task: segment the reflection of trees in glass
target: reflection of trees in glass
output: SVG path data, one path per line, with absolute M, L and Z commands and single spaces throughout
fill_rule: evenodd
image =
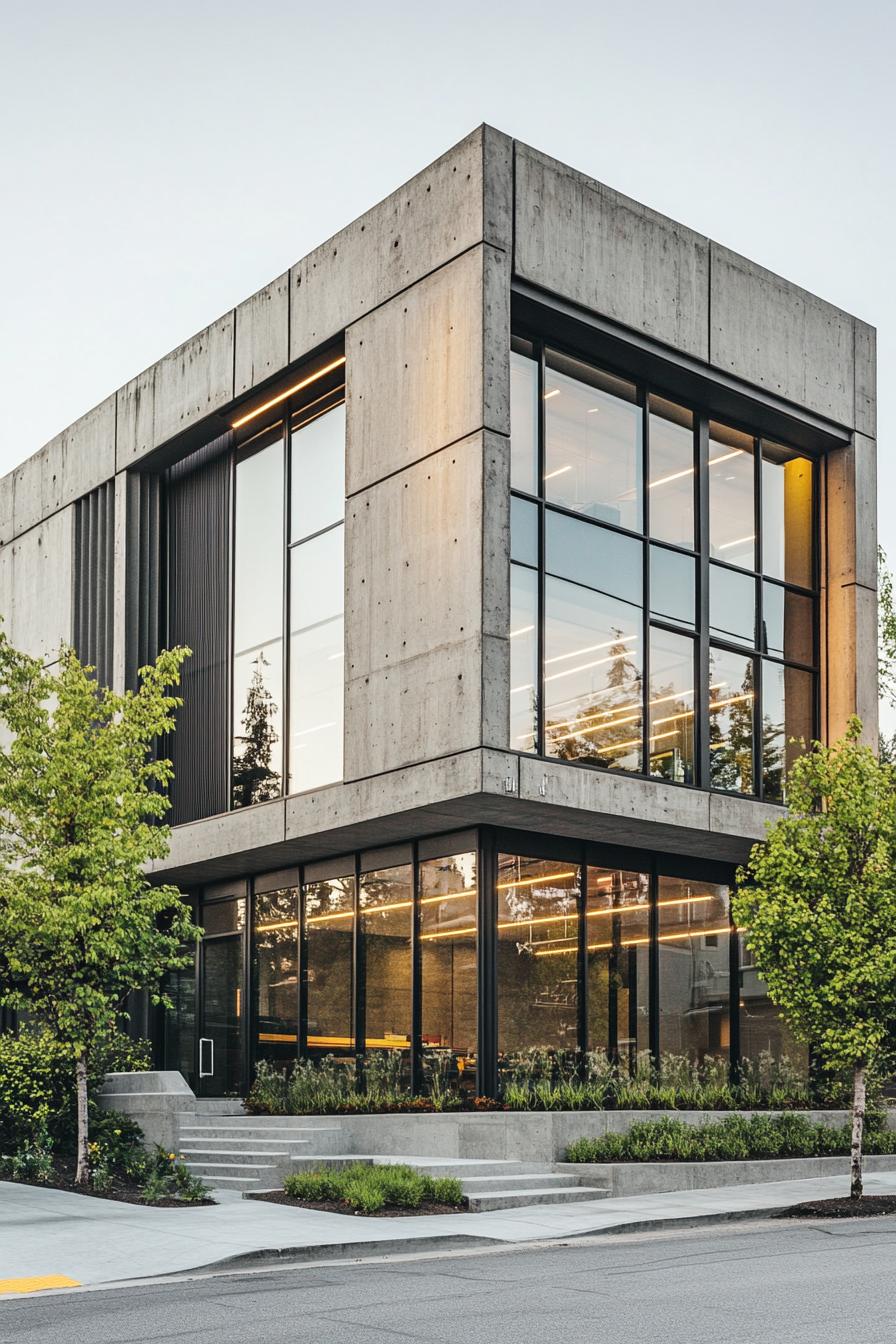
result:
M 650 697 L 653 703 L 659 706 L 650 726 L 649 753 L 651 774 L 679 782 L 693 783 L 694 735 L 693 693 L 683 694 L 677 690 L 674 680 L 661 683 L 652 675 Z
M 725 680 L 710 690 L 709 738 L 710 752 L 711 782 L 714 788 L 732 791 L 751 792 L 753 788 L 752 752 L 753 730 L 754 679 L 753 661 L 748 659 L 743 682 L 739 688 L 734 688 Z
M 768 713 L 763 713 L 762 732 L 762 772 L 765 796 L 769 798 L 783 798 L 785 764 L 785 724 L 781 721 L 775 722 Z
M 605 687 L 592 693 L 595 698 L 591 703 L 576 711 L 575 716 L 546 721 L 546 738 L 549 751 L 561 759 L 569 760 L 587 758 L 606 766 L 617 764 L 628 755 L 640 756 L 641 708 L 641 674 L 628 646 L 632 638 L 624 635 L 621 628 L 614 627 L 612 633 L 615 638 L 608 651 Z
M 261 651 L 254 661 L 244 709 L 241 717 L 244 733 L 235 740 L 243 749 L 234 753 L 232 789 L 234 807 L 245 806 L 279 797 L 281 791 L 281 776 L 272 766 L 274 747 L 279 738 L 272 724 L 278 707 L 264 681 L 263 669 L 270 665 Z

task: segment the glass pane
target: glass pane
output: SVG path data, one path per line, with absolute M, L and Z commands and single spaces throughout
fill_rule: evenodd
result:
M 511 559 L 531 566 L 538 567 L 538 506 L 532 502 L 512 495 L 511 500 Z
M 353 996 L 353 949 L 355 882 L 353 876 L 342 876 L 306 885 L 304 889 L 306 971 L 307 981 L 307 1046 L 309 1053 L 349 1053 L 354 1045 L 352 1012 Z
M 511 483 L 514 488 L 534 495 L 538 493 L 537 472 L 538 394 L 538 367 L 536 362 L 518 350 L 513 350 L 510 357 L 511 403 Z
M 547 578 L 546 589 L 544 694 L 545 698 L 545 751 L 562 759 L 586 759 L 607 767 L 638 771 L 641 767 L 642 682 L 641 677 L 641 609 L 558 579 Z
M 754 663 L 753 658 L 712 648 L 710 654 L 709 717 L 710 769 L 711 787 L 748 794 L 754 791 L 752 756 L 754 689 Z
M 758 1076 L 767 1086 L 773 1084 L 776 1075 L 790 1078 L 795 1074 L 797 1078 L 808 1081 L 808 1047 L 796 1039 L 767 994 L 767 988 L 744 941 L 744 936 L 740 933 L 740 1040 L 742 1068 L 747 1078 Z
M 195 1091 L 197 1081 L 195 1071 L 196 1034 L 195 1029 L 196 983 L 195 969 L 192 965 L 187 968 L 168 972 L 164 982 L 164 989 L 173 1006 L 164 1013 L 164 1069 L 179 1071 L 190 1086 Z
M 754 646 L 756 618 L 756 582 L 752 577 L 715 565 L 710 565 L 710 633 L 721 639 Z
M 695 474 L 695 439 L 692 412 L 655 395 L 649 397 L 649 458 L 650 462 L 649 495 L 650 532 L 653 537 L 693 549 L 695 542 L 694 498 Z
M 536 744 L 537 710 L 538 697 L 537 638 L 538 577 L 535 571 L 511 565 L 510 690 L 510 746 L 513 751 L 534 751 Z
M 245 909 L 246 903 L 244 898 L 236 898 L 228 900 L 207 901 L 203 904 L 201 912 L 201 924 L 206 935 L 215 935 L 241 931 L 245 923 Z
M 710 422 L 709 467 L 710 552 L 712 556 L 752 570 L 755 566 L 754 457 L 754 443 L 750 435 Z
M 805 587 L 813 587 L 813 529 L 812 522 L 813 466 L 811 461 L 781 446 L 764 442 L 762 448 L 762 563 L 765 574 Z
M 577 865 L 501 854 L 498 860 L 497 912 L 498 1049 L 500 1065 L 506 1065 L 523 1052 L 536 1048 L 573 1051 L 577 1044 L 577 971 L 579 872 Z
M 694 640 L 654 628 L 650 634 L 649 774 L 675 782 L 691 784 L 695 782 L 694 716 Z
M 814 603 L 812 599 L 767 582 L 763 586 L 763 633 L 762 648 L 765 653 L 810 665 L 814 664 L 813 629 Z
M 652 615 L 693 627 L 695 622 L 696 578 L 696 561 L 690 557 L 665 548 L 652 545 L 650 549 L 650 603 Z
M 610 530 L 548 509 L 546 516 L 546 568 L 548 572 L 597 589 L 629 602 L 640 604 L 642 600 L 642 566 L 643 546 L 641 542 Z
M 273 892 L 256 895 L 254 905 L 254 952 L 256 975 L 256 1025 L 258 1058 L 285 1063 L 295 1058 L 298 1050 L 298 888 L 284 888 Z
M 814 737 L 814 675 L 809 672 L 763 661 L 762 673 L 763 765 L 763 786 L 765 799 L 785 801 L 786 795 L 786 775 L 803 748 L 801 742 L 810 743 Z
M 581 513 L 636 531 L 642 528 L 642 413 L 634 385 L 555 352 L 548 352 L 545 379 L 545 498 Z
M 586 919 L 588 980 L 588 1050 L 604 1050 L 612 1058 L 618 1058 L 630 1073 L 634 1072 L 638 1053 L 649 1048 L 649 1009 L 648 988 L 649 966 L 649 875 L 644 873 L 588 867 Z
M 289 788 L 292 793 L 340 780 L 343 766 L 344 600 L 344 527 L 339 526 L 291 550 L 290 633 L 290 709 Z
M 232 805 L 236 808 L 280 796 L 282 781 L 282 726 L 283 528 L 283 452 L 281 431 L 277 429 L 263 448 L 237 461 L 234 530 L 233 689 L 233 732 Z
M 201 1080 L 201 1089 L 208 1095 L 234 1095 L 240 1091 L 242 1054 L 241 1043 L 241 1026 L 243 1002 L 242 938 L 238 935 L 205 941 L 202 948 L 202 992 L 203 1020 L 202 1035 L 213 1042 L 212 1074 Z
M 707 1057 L 728 1059 L 730 1041 L 729 892 L 726 886 L 661 876 L 658 882 L 660 1042 L 661 1055 L 683 1056 L 700 1065 Z
M 466 1092 L 475 1094 L 477 1029 L 477 880 L 475 851 L 419 863 L 419 931 L 421 955 L 422 1017 L 422 1044 L 425 1068 L 448 1077 Z
M 344 519 L 345 506 L 345 434 L 346 420 L 345 403 L 334 408 L 293 430 L 291 437 L 291 493 L 290 540 L 294 542 Z
M 403 865 L 393 868 L 371 872 L 362 876 L 360 895 L 360 931 L 364 943 L 366 1050 L 409 1050 L 411 1039 L 411 938 L 413 893 L 411 865 Z

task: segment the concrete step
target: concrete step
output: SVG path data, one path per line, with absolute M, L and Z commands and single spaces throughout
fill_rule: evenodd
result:
M 190 1159 L 184 1162 L 190 1172 L 200 1177 L 213 1187 L 219 1180 L 250 1179 L 256 1183 L 263 1183 L 263 1188 L 275 1188 L 281 1184 L 277 1174 L 278 1170 L 277 1166 L 269 1163 L 241 1162 L 220 1162 Z
M 549 1204 L 553 1205 L 596 1200 L 607 1198 L 609 1192 L 605 1189 L 576 1186 L 576 1187 L 497 1190 L 468 1196 L 468 1205 L 471 1212 L 484 1212 Z
M 558 1190 L 578 1187 L 583 1183 L 574 1176 L 561 1175 L 548 1171 L 542 1174 L 531 1173 L 465 1177 L 460 1178 L 464 1195 L 491 1193 L 496 1191 L 520 1189 L 531 1190 L 535 1189 Z
M 225 1190 L 240 1191 L 248 1193 L 265 1191 L 280 1188 L 267 1180 L 256 1177 L 246 1176 L 227 1176 L 217 1175 L 212 1179 L 199 1171 L 192 1173 L 199 1176 L 204 1180 L 213 1194 L 219 1190 Z
M 218 1147 L 226 1145 L 236 1148 L 256 1147 L 260 1150 L 275 1149 L 289 1150 L 296 1148 L 309 1148 L 312 1142 L 309 1138 L 290 1134 L 274 1137 L 244 1136 L 240 1133 L 229 1135 L 217 1133 L 213 1135 L 185 1133 L 179 1135 L 181 1147 L 201 1145 L 210 1145 Z
M 417 1155 L 401 1156 L 387 1156 L 373 1155 L 369 1158 L 353 1160 L 369 1160 L 375 1165 L 408 1165 L 428 1175 L 435 1177 L 453 1177 L 462 1180 L 468 1177 L 505 1176 L 509 1177 L 526 1174 L 545 1174 L 545 1164 L 529 1164 L 512 1160 L 486 1159 L 429 1158 Z
M 290 1160 L 291 1154 L 287 1149 L 283 1148 L 258 1150 L 247 1146 L 235 1148 L 219 1147 L 199 1147 L 181 1146 L 180 1153 L 190 1161 L 200 1161 L 204 1159 L 230 1158 L 251 1164 L 255 1158 L 266 1164 L 277 1164 L 281 1161 L 286 1162 Z
M 341 1136 L 342 1130 L 311 1127 L 266 1127 L 243 1125 L 187 1124 L 182 1122 L 177 1129 L 182 1136 L 201 1137 L 220 1137 L 272 1139 L 294 1137 L 304 1139 L 314 1135 L 325 1139 L 331 1136 Z

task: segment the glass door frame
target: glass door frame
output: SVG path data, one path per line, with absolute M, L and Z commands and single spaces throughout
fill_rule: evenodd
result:
M 206 945 L 231 940 L 239 940 L 240 981 L 238 986 L 242 1008 L 239 1017 L 239 1044 L 240 1058 L 237 1087 L 240 1095 L 247 1095 L 252 1072 L 250 1058 L 251 979 L 250 970 L 251 944 L 248 933 L 251 913 L 249 883 L 244 880 L 205 888 L 199 895 L 198 918 L 201 925 L 206 907 L 230 900 L 242 900 L 244 912 L 243 929 L 214 934 L 204 933 L 197 947 L 197 975 L 195 1057 L 196 1096 L 201 1097 L 222 1096 L 226 1093 L 210 1090 L 204 1085 L 209 1079 L 200 1077 L 201 1041 L 211 1039 L 206 1033 Z

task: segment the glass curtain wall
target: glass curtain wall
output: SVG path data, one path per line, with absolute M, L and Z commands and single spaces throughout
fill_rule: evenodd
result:
M 303 889 L 304 919 L 304 957 L 307 1007 L 306 1048 L 309 1055 L 345 1055 L 354 1052 L 354 1009 L 355 877 L 353 863 L 340 874 L 306 882 Z
M 366 1051 L 401 1051 L 405 1057 L 403 1071 L 409 1074 L 412 1033 L 412 936 L 414 903 L 413 870 L 409 863 L 395 867 L 364 873 L 361 878 L 359 909 L 359 933 L 363 949 L 363 1007 Z
M 342 775 L 344 652 L 343 622 L 344 600 L 345 414 L 343 385 L 339 385 L 241 444 L 235 454 L 233 525 L 232 700 L 233 730 L 231 806 L 241 807 L 338 781 Z
M 476 851 L 420 861 L 418 872 L 418 894 L 421 997 L 421 1038 L 424 1075 L 434 1073 L 459 1083 L 464 1091 L 475 1093 L 477 1054 L 477 1012 L 478 990 L 477 959 L 478 894 Z
M 816 719 L 817 613 L 813 462 L 796 451 L 719 422 L 645 387 L 536 342 L 513 338 L 511 389 L 511 746 L 516 750 L 781 801 L 786 770 L 798 748 L 790 739 L 813 737 Z
M 659 1041 L 661 1055 L 681 1056 L 700 1065 L 709 1057 L 728 1060 L 731 1040 L 730 990 L 730 916 L 728 887 L 661 875 L 658 880 L 658 941 Z
M 586 935 L 588 1025 L 587 1041 L 589 1050 L 602 1052 L 634 1073 L 638 1055 L 649 1049 L 650 901 L 650 877 L 649 873 L 588 866 L 587 874 Z
M 284 1064 L 294 1059 L 298 1052 L 299 942 L 299 892 L 297 886 L 291 885 L 264 892 L 256 890 L 253 911 L 254 916 L 255 1010 L 256 1058 Z

